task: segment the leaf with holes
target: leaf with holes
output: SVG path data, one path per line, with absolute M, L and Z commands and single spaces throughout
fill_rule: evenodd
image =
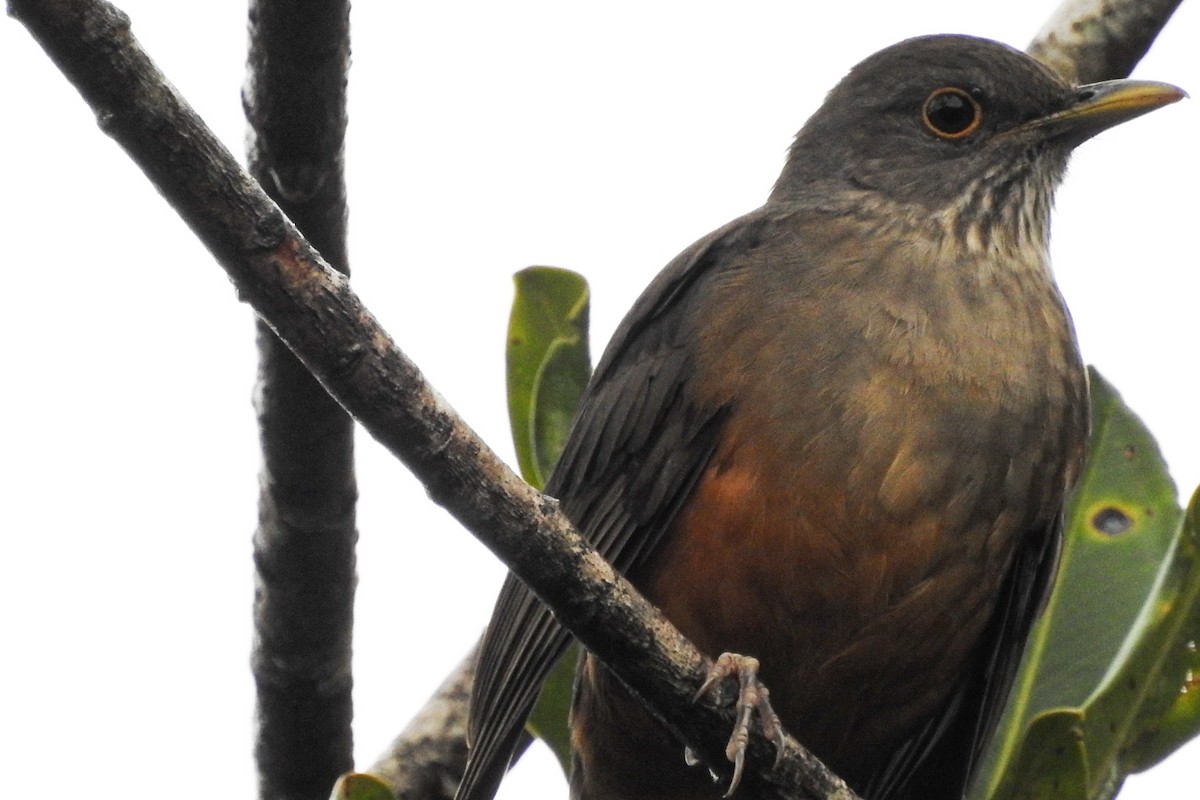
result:
M 1070 505 L 1057 584 L 1044 613 L 1033 630 L 1005 712 L 984 761 L 971 797 L 992 799 L 1026 797 L 1031 786 L 1055 783 L 1064 789 L 1057 797 L 1091 800 L 1118 786 L 1122 772 L 1116 760 L 1144 697 L 1142 693 L 1124 697 L 1129 704 L 1125 709 L 1104 708 L 1122 720 L 1109 729 L 1094 724 L 1099 711 L 1091 705 L 1114 670 L 1118 669 L 1153 623 L 1150 598 L 1162 581 L 1164 562 L 1175 547 L 1181 519 L 1174 486 L 1153 438 L 1110 385 L 1094 369 L 1090 371 L 1093 417 L 1090 456 Z M 1059 753 L 1062 758 L 1050 759 L 1046 753 Z M 1066 790 L 1078 786 L 1083 795 Z
M 1200 654 L 1196 651 L 1200 635 L 1200 488 L 1191 499 L 1174 551 L 1163 569 L 1153 597 L 1146 609 L 1144 626 L 1138 627 L 1141 635 L 1130 643 L 1128 655 L 1089 704 L 1092 726 L 1126 725 L 1128 730 L 1119 752 L 1114 754 L 1123 774 L 1141 771 L 1154 765 L 1200 732 Z M 1118 716 L 1134 696 L 1139 700 L 1136 716 L 1127 720 Z

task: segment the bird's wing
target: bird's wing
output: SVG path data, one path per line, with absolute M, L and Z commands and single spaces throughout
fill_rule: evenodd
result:
M 983 649 L 941 712 L 894 754 L 886 769 L 874 778 L 864 795 L 876 800 L 892 800 L 896 798 L 964 798 L 971 778 L 1004 708 L 1032 626 L 1050 593 L 1058 562 L 1063 521 L 1061 514 L 1045 529 L 1026 536 L 1003 585 L 997 606 L 981 640 Z
M 761 209 L 732 222 L 694 244 L 672 261 L 646 289 L 613 337 L 585 392 L 572 431 L 545 493 L 558 498 L 564 512 L 606 559 L 626 575 L 646 560 L 686 499 L 716 446 L 725 409 L 695 407 L 685 386 L 694 370 L 689 358 L 695 343 L 680 340 L 681 319 L 691 311 L 696 299 L 690 290 L 704 274 L 735 263 L 747 240 L 773 224 L 773 216 Z M 456 800 L 488 800 L 498 787 L 547 672 L 566 649 L 571 637 L 520 580 L 510 574 L 505 582 L 483 641 L 471 701 L 469 762 Z

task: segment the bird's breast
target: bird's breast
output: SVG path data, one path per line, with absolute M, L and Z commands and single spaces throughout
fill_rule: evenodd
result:
M 730 650 L 758 656 L 786 723 L 837 764 L 842 743 L 822 742 L 836 731 L 855 730 L 854 752 L 870 752 L 872 731 L 897 731 L 936 708 L 978 640 L 1020 537 L 1048 529 L 1061 498 L 1066 462 L 1063 443 L 1076 431 L 1083 380 L 1069 319 L 1047 272 L 1018 266 L 963 283 L 916 266 L 889 283 L 850 258 L 839 277 L 825 270 L 791 285 L 779 282 L 752 302 L 738 292 L 772 282 L 735 275 L 714 279 L 695 391 L 723 387 L 704 401 L 730 408 L 717 451 L 642 580 L 649 596 L 709 654 Z

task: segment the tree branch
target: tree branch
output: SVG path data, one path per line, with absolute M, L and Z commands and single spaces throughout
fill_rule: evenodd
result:
M 423 481 L 430 495 L 498 555 L 555 609 L 558 619 L 656 709 L 670 726 L 720 773 L 730 773 L 722 752 L 734 719 L 729 706 L 706 699 L 693 704 L 690 698 L 705 676 L 706 660 L 670 623 L 588 545 L 559 510 L 555 501 L 526 485 L 455 414 L 352 293 L 345 277 L 330 268 L 164 79 L 130 33 L 126 16 L 100 0 L 10 0 L 9 9 L 29 30 L 93 108 L 101 125 L 128 153 L 220 262 L 241 293 L 340 403 Z M 749 750 L 747 783 L 763 798 L 854 798 L 853 793 L 793 739 L 787 740 L 782 765 L 773 771 L 774 752 L 769 744 L 757 738 Z
M 1064 0 L 1027 48 L 1028 53 L 1057 71 L 1070 82 L 1080 84 L 1127 77 L 1148 50 L 1182 0 Z
M 254 540 L 256 580 L 252 666 L 257 692 L 257 760 L 260 797 L 269 800 L 323 800 L 339 775 L 353 768 L 351 644 L 355 582 L 355 506 L 357 497 L 353 453 L 353 421 L 260 318 L 258 324 L 259 375 L 255 397 L 263 459 L 260 477 L 259 524 Z M 249 54 L 244 106 L 250 127 L 248 150 L 250 172 L 339 272 L 348 273 L 343 147 L 346 128 L 346 89 L 349 54 L 349 0 L 252 0 L 249 7 Z
M 368 771 L 391 787 L 396 800 L 452 800 L 464 770 L 467 756 L 466 736 L 469 698 L 474 677 L 478 650 L 475 646 L 448 676 L 422 709 L 396 738 L 387 751 Z

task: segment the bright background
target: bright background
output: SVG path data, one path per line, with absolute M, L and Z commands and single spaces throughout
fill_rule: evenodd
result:
M 142 795 L 171 784 L 174 796 L 252 797 L 251 568 L 258 458 L 250 396 L 255 372 L 251 317 L 214 262 L 120 151 L 96 129 L 90 112 L 18 23 L 0 23 L 0 239 L 5 267 L 2 330 L 5 380 L 0 489 L 5 549 L 0 565 L 0 637 L 6 654 L 0 690 L 0 758 L 8 792 L 25 797 L 52 781 L 91 792 Z M 1052 2 L 915 3 L 678 2 L 613 2 L 587 10 L 563 2 L 356 4 L 348 154 L 353 281 L 366 302 L 450 402 L 510 461 L 501 363 L 513 271 L 534 263 L 579 269 L 592 280 L 596 353 L 641 288 L 674 254 L 703 233 L 762 203 L 792 135 L 839 77 L 860 58 L 903 37 L 932 32 L 970 32 L 1024 46 L 1050 14 Z M 1200 446 L 1196 234 L 1200 104 L 1191 100 L 1110 132 L 1082 148 L 1058 200 L 1053 250 L 1060 284 L 1072 306 L 1085 355 L 1108 375 L 1158 436 L 1184 494 L 1200 483 Z M 361 535 L 355 662 L 358 758 L 368 765 L 469 647 L 485 624 L 503 568 L 427 498 L 408 472 L 366 436 L 360 437 Z M 244 127 L 239 98 L 245 47 L 244 2 L 229 0 L 125 0 L 137 37 L 233 151 L 241 153 Z M 1136 73 L 1200 91 L 1200 15 L 1186 3 Z M 1200 775 L 1200 745 L 1130 783 L 1122 798 L 1192 798 Z M 516 769 L 501 797 L 566 797 L 547 755 L 534 752 Z

